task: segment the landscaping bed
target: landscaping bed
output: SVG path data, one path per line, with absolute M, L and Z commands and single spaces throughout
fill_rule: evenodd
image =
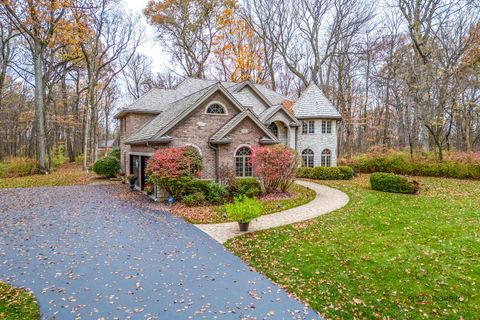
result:
M 350 181 L 323 181 L 321 183 L 347 192 L 351 200 L 347 206 L 334 212 L 306 222 L 263 231 L 238 237 L 227 242 L 226 246 L 251 265 L 330 319 L 363 318 L 415 319 L 424 318 L 452 318 L 475 319 L 480 313 L 480 295 L 477 289 L 480 278 L 480 232 L 479 203 L 480 185 L 477 181 L 420 177 L 414 178 L 420 182 L 421 193 L 417 195 L 388 193 L 371 190 L 368 175 L 361 175 Z
M 315 199 L 316 193 L 312 190 L 297 184 L 292 184 L 289 188 L 287 194 L 271 194 L 259 197 L 258 199 L 263 205 L 262 215 L 269 214 L 285 210 L 305 204 Z M 180 203 L 176 203 L 168 208 L 169 212 L 186 220 L 192 223 L 218 223 L 234 221 L 225 216 L 225 205 L 209 205 L 189 207 Z
M 32 294 L 21 289 L 15 288 L 5 283 L 0 282 L 0 319 L 8 320 L 27 319 L 31 320 L 40 319 L 40 313 L 39 308 L 33 295 Z

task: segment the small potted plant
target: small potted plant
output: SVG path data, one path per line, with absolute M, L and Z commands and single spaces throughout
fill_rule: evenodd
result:
M 135 183 L 138 178 L 136 175 L 129 175 L 126 177 L 128 182 L 129 182 L 129 186 L 132 191 L 134 190 L 135 184 Z
M 151 184 L 147 184 L 144 186 L 144 190 L 147 194 L 148 195 L 152 195 L 154 190 L 154 186 Z
M 262 209 L 262 204 L 255 198 L 249 198 L 243 195 L 238 197 L 235 197 L 233 203 L 229 204 L 225 206 L 228 217 L 238 222 L 240 231 L 244 232 L 248 231 L 249 226 L 250 222 L 256 218 L 261 215 Z

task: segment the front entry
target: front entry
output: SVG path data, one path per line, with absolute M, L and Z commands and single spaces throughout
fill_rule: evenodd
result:
M 147 164 L 148 160 L 150 157 L 148 156 L 130 155 L 130 174 L 136 175 L 138 178 L 135 183 L 135 186 L 141 190 L 143 190 L 146 183 L 146 179 L 145 171 Z

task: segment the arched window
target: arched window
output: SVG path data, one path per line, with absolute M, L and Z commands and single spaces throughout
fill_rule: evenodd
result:
M 236 176 L 243 177 L 251 177 L 252 175 L 252 167 L 250 161 L 250 157 L 251 151 L 249 147 L 244 146 L 244 147 L 239 148 L 236 152 L 235 156 L 236 172 Z
M 331 152 L 329 149 L 325 149 L 322 151 L 321 158 L 321 166 L 324 167 L 330 167 L 331 165 Z
M 214 104 L 209 105 L 206 111 L 207 114 L 226 114 L 224 107 L 217 103 L 212 103 Z
M 303 167 L 314 167 L 314 152 L 310 149 L 306 149 L 302 151 L 302 163 Z
M 278 129 L 277 125 L 273 122 L 268 126 L 268 128 L 277 138 L 278 136 Z

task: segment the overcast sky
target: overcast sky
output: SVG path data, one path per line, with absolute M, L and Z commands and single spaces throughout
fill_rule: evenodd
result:
M 123 0 L 124 5 L 126 10 L 129 10 L 141 14 L 146 28 L 145 43 L 139 48 L 139 52 L 148 56 L 153 59 L 153 71 L 156 72 L 164 71 L 165 67 L 168 63 L 166 55 L 162 51 L 159 44 L 154 39 L 154 32 L 152 28 L 148 25 L 143 15 L 142 11 L 146 6 L 149 0 Z

